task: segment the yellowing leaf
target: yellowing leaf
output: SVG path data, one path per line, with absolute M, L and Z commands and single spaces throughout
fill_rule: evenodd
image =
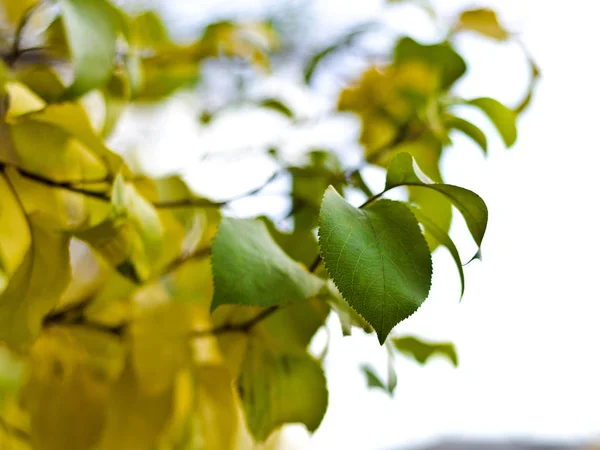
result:
M 28 223 L 23 210 L 15 193 L 5 175 L 0 173 L 0 286 L 0 294 L 5 289 L 11 277 L 25 258 L 31 244 L 31 236 Z
M 74 231 L 93 227 L 105 220 L 109 212 L 109 206 L 107 202 L 98 199 L 57 187 L 51 187 L 32 179 L 21 176 L 14 169 L 10 169 L 6 171 L 19 197 L 20 202 L 28 215 L 33 215 L 39 220 L 44 222 L 45 226 L 56 230 L 67 231 Z
M 51 328 L 45 331 L 36 342 L 31 351 L 30 364 L 33 369 L 24 392 L 24 401 L 31 418 L 31 443 L 33 449 L 54 450 L 83 450 L 93 448 L 100 439 L 106 419 L 106 405 L 112 383 L 119 377 L 123 368 L 124 356 L 123 349 L 117 338 L 102 332 L 73 327 L 69 329 Z
M 429 342 L 421 340 L 412 336 L 404 336 L 391 339 L 395 349 L 408 356 L 414 358 L 419 364 L 425 364 L 429 359 L 431 357 L 438 354 L 447 358 L 455 367 L 458 366 L 458 358 L 453 344 L 449 342 Z
M 106 0 L 60 0 L 63 24 L 75 70 L 75 78 L 66 95 L 71 98 L 75 98 L 93 89 L 103 86 L 108 80 L 113 67 L 116 53 L 117 23 L 116 25 L 113 8 Z
M 151 275 L 152 261 L 160 255 L 162 239 L 162 226 L 157 213 L 153 206 L 138 193 L 133 185 L 124 181 L 122 176 L 118 175 L 114 183 L 111 197 L 113 208 L 111 214 L 112 222 L 121 228 L 120 232 L 125 234 L 125 241 L 129 243 L 129 256 L 137 275 L 141 279 L 146 279 Z M 102 235 L 97 236 L 102 240 Z
M 484 36 L 498 40 L 503 41 L 509 38 L 510 34 L 505 28 L 500 25 L 496 13 L 490 9 L 475 9 L 462 12 L 459 18 L 458 28 L 463 30 L 472 31 Z
M 9 23 L 15 25 L 19 23 L 23 18 L 27 12 L 39 2 L 39 0 L 21 0 L 17 1 L 9 0 L 4 0 L 0 2 L 0 9 L 2 9 L 3 15 Z
M 197 397 L 197 419 L 200 424 L 200 432 L 203 444 L 202 448 L 211 449 L 234 450 L 238 449 L 239 419 L 239 402 L 235 393 L 234 383 L 228 370 L 223 367 L 202 365 L 195 370 Z
M 260 442 L 265 441 L 274 430 L 286 423 L 303 423 L 310 432 L 316 430 L 322 421 L 328 402 L 328 395 L 324 373 L 318 363 L 307 354 L 274 354 L 259 339 L 251 339 L 238 383 L 238 388 L 244 409 L 247 424 L 253 436 Z
M 486 114 L 499 133 L 507 147 L 511 147 L 516 142 L 517 136 L 516 118 L 517 116 L 515 112 L 498 101 L 494 99 L 485 97 L 468 100 L 467 104 L 477 107 L 485 114 Z
M 46 105 L 45 101 L 22 84 L 17 82 L 6 82 L 5 87 L 9 100 L 9 109 L 6 114 L 6 120 L 9 121 L 16 117 L 43 109 Z
M 57 182 L 73 182 L 96 181 L 105 179 L 108 173 L 105 164 L 91 151 L 78 140 L 59 128 L 46 124 L 27 120 L 13 124 L 10 128 L 13 145 L 17 154 L 19 167 L 32 173 L 43 176 Z
M 190 309 L 180 305 L 166 304 L 151 308 L 136 316 L 130 331 L 132 339 L 132 361 L 136 376 L 140 383 L 140 389 L 146 393 L 154 395 L 163 392 L 170 387 L 176 374 L 184 368 L 191 360 L 190 333 L 193 327 L 193 316 Z
M 68 284 L 70 276 L 68 238 L 64 234 L 49 229 L 42 223 L 35 221 L 29 216 L 29 224 L 32 241 L 32 245 L 23 262 L 14 274 L 5 290 L 0 296 L 0 339 L 16 347 L 28 346 L 38 334 L 44 317 L 58 302 L 60 296 Z
M 173 387 L 160 393 L 151 395 L 146 393 L 141 390 L 130 364 L 126 363 L 125 368 L 119 381 L 114 385 L 107 403 L 107 415 L 103 433 L 100 441 L 94 450 L 113 450 L 117 449 L 138 450 L 151 450 L 167 427 L 169 420 L 173 411 Z

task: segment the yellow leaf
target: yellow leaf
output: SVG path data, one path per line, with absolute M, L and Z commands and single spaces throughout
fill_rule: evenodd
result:
M 23 261 L 31 245 L 31 236 L 27 220 L 13 189 L 4 174 L 0 174 L 0 198 L 2 199 L 0 203 L 0 294 L 5 289 L 8 282 L 19 266 Z
M 106 406 L 112 384 L 118 379 L 123 368 L 124 358 L 123 348 L 118 339 L 105 333 L 74 327 L 69 329 L 53 327 L 47 330 L 39 337 L 31 351 L 30 362 L 32 369 L 24 393 L 24 404 L 31 417 L 31 443 L 33 449 L 48 450 L 80 450 L 91 449 L 100 440 L 106 419 Z
M 56 230 L 67 231 L 74 231 L 93 227 L 101 223 L 108 216 L 110 209 L 107 202 L 61 188 L 49 186 L 38 181 L 21 176 L 15 169 L 9 168 L 6 172 L 17 194 L 22 205 L 28 215 L 32 215 L 44 222 L 45 226 Z
M 57 303 L 60 296 L 69 283 L 70 277 L 68 238 L 65 234 L 48 229 L 45 224 L 37 222 L 34 217 L 29 217 L 29 226 L 32 239 L 32 244 L 23 262 L 18 268 L 5 290 L 0 296 L 0 339 L 13 346 L 20 347 L 29 345 L 40 331 L 43 318 Z
M 213 366 L 201 366 L 195 369 L 197 396 L 197 419 L 200 423 L 203 448 L 210 449 L 234 450 L 238 448 L 239 431 L 239 402 L 235 393 L 234 383 L 229 372 L 225 367 Z
M 484 36 L 498 40 L 503 41 L 509 38 L 510 34 L 499 22 L 496 13 L 490 9 L 474 9 L 462 12 L 460 16 L 458 25 L 459 29 L 476 32 Z
M 7 21 L 11 24 L 15 25 L 19 23 L 27 12 L 40 1 L 38 0 L 21 0 L 17 1 L 11 0 L 2 0 L 0 3 L 3 14 Z
M 191 356 L 190 333 L 193 328 L 193 315 L 190 308 L 184 305 L 170 304 L 164 304 L 149 308 L 135 317 L 130 330 L 132 341 L 132 358 L 134 370 L 142 391 L 149 394 L 157 394 L 165 391 L 170 387 L 176 375 L 191 362 Z M 153 289 L 158 289 L 156 284 Z M 145 292 L 150 288 L 144 288 Z
M 117 449 L 138 450 L 151 450 L 167 427 L 170 418 L 173 412 L 173 386 L 157 394 L 149 394 L 141 390 L 130 363 L 127 363 L 121 378 L 113 388 L 108 403 L 107 419 L 102 440 L 93 450 L 113 450 Z
M 6 120 L 9 121 L 19 116 L 41 110 L 46 106 L 46 103 L 36 94 L 22 84 L 17 82 L 6 82 L 5 88 L 9 97 L 9 109 L 6 115 Z

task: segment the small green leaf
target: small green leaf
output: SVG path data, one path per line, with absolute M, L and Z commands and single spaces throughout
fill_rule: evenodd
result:
M 360 370 L 364 373 L 366 377 L 367 385 L 370 388 L 377 388 L 381 389 L 387 393 L 389 393 L 388 389 L 386 385 L 379 377 L 375 372 L 375 371 L 370 365 L 364 364 L 360 366 Z
M 350 205 L 330 186 L 325 194 L 321 209 L 319 237 L 321 252 L 327 270 L 345 299 L 376 331 L 381 345 L 394 326 L 414 313 L 428 296 L 432 274 L 431 255 L 417 222 L 408 208 L 401 203 L 388 200 L 380 200 L 361 210 Z
M 224 304 L 234 304 L 264 306 L 278 305 L 306 299 L 316 294 L 322 285 L 322 281 L 286 255 L 269 234 L 263 222 L 259 220 L 247 220 L 224 218 L 214 239 L 212 247 L 212 258 L 214 285 L 214 295 L 211 307 L 211 311 Z
M 69 98 L 76 98 L 93 89 L 103 86 L 108 80 L 112 71 L 116 53 L 117 24 L 115 22 L 114 9 L 106 0 L 60 0 L 63 22 L 75 71 L 75 79 L 65 95 Z
M 435 183 L 431 183 L 422 173 L 414 161 L 411 155 L 403 152 L 395 156 L 388 169 L 386 181 L 386 190 L 405 185 L 412 186 L 422 186 L 436 191 L 441 193 L 461 212 L 472 235 L 476 243 L 480 247 L 486 230 L 488 217 L 488 211 L 484 201 L 476 194 L 469 190 L 454 185 Z
M 282 114 L 290 119 L 294 117 L 294 114 L 292 110 L 280 100 L 270 98 L 272 99 L 267 99 L 263 100 L 260 104 L 261 107 L 273 110 Z
M 458 251 L 454 243 L 446 231 L 441 228 L 433 221 L 421 212 L 418 208 L 410 207 L 417 220 L 424 226 L 425 230 L 429 232 L 439 243 L 448 249 L 457 267 L 461 283 L 461 300 L 464 293 L 465 286 L 465 282 L 463 268 Z
M 403 337 L 393 338 L 392 341 L 396 349 L 402 353 L 414 359 L 421 364 L 425 364 L 429 359 L 431 357 L 437 354 L 446 357 L 456 368 L 458 365 L 458 357 L 454 345 L 449 342 L 426 342 L 412 336 L 405 336 Z
M 446 125 L 448 128 L 457 130 L 463 133 L 470 138 L 477 144 L 479 145 L 485 154 L 487 154 L 487 139 L 485 134 L 476 126 L 470 122 L 458 117 L 449 115 L 446 120 Z
M 483 36 L 502 41 L 508 40 L 510 34 L 499 22 L 496 13 L 490 9 L 483 8 L 479 9 L 468 10 L 461 13 L 458 26 L 461 30 L 473 31 Z
M 496 100 L 491 98 L 483 97 L 467 101 L 467 103 L 480 109 L 483 113 L 487 115 L 491 122 L 495 126 L 507 147 L 511 147 L 515 142 L 517 138 L 516 113 L 512 110 Z
M 444 43 L 429 45 L 423 45 L 410 38 L 406 37 L 398 40 L 394 53 L 394 63 L 399 64 L 410 61 L 417 60 L 423 61 L 435 68 L 439 70 L 441 84 L 442 88 L 447 89 L 465 73 L 467 68 L 466 64 L 462 57 L 448 44 Z
M 255 439 L 260 442 L 266 440 L 270 433 L 282 425 L 288 423 L 303 423 L 310 432 L 315 431 L 321 423 L 328 404 L 328 395 L 324 373 L 318 362 L 306 354 L 282 355 L 273 353 L 260 341 L 254 339 L 249 342 L 248 350 L 242 367 L 238 386 L 248 426 Z

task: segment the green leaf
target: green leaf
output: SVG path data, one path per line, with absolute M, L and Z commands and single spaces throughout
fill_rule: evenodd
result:
M 485 134 L 476 126 L 470 122 L 463 119 L 455 116 L 449 115 L 446 119 L 446 125 L 448 128 L 457 130 L 463 133 L 470 138 L 477 144 L 479 145 L 485 154 L 487 154 L 487 139 Z
M 431 357 L 437 354 L 446 357 L 456 368 L 458 365 L 458 357 L 454 345 L 449 342 L 430 342 L 424 341 L 412 336 L 405 336 L 403 337 L 393 338 L 392 341 L 396 349 L 400 352 L 412 358 L 421 364 L 425 364 L 429 359 Z
M 436 191 L 442 194 L 461 212 L 472 235 L 476 243 L 480 247 L 486 230 L 488 218 L 488 211 L 484 201 L 478 195 L 471 191 L 457 186 L 447 184 L 433 183 L 424 176 L 409 153 L 399 153 L 392 161 L 388 169 L 386 180 L 386 191 L 395 187 L 404 185 L 411 186 L 422 186 Z
M 432 274 L 431 255 L 417 222 L 408 208 L 401 203 L 388 200 L 378 200 L 362 210 L 349 205 L 331 186 L 325 194 L 321 209 L 319 237 L 321 252 L 327 270 L 345 299 L 376 331 L 381 345 L 394 326 L 414 313 L 428 296 Z
M 279 99 L 267 99 L 263 100 L 260 104 L 261 107 L 273 110 L 278 112 L 287 117 L 291 119 L 294 118 L 294 114 L 292 110 L 282 102 Z
M 375 372 L 375 370 L 369 365 L 365 364 L 360 367 L 361 371 L 365 374 L 368 388 L 378 388 L 386 392 L 386 393 L 390 393 L 387 386 L 379 377 Z
M 261 342 L 256 339 L 251 339 L 241 371 L 238 387 L 249 429 L 257 441 L 262 442 L 279 426 L 289 423 L 303 423 L 310 432 L 315 431 L 320 424 L 327 408 L 328 396 L 325 377 L 322 368 L 313 358 L 306 354 L 274 354 Z
M 264 306 L 278 305 L 306 299 L 316 294 L 322 285 L 322 281 L 286 255 L 269 234 L 263 222 L 259 220 L 247 220 L 224 218 L 214 239 L 212 247 L 212 259 L 214 283 L 214 295 L 211 307 L 211 311 L 224 304 L 234 304 Z
M 447 89 L 465 73 L 467 67 L 465 62 L 461 56 L 448 44 L 444 43 L 429 45 L 423 45 L 410 38 L 406 37 L 398 40 L 394 53 L 394 60 L 395 64 L 399 64 L 416 60 L 424 61 L 433 67 L 439 70 L 441 87 Z
M 424 227 L 439 243 L 448 249 L 457 267 L 461 283 L 461 300 L 464 295 L 465 283 L 463 268 L 458 251 L 454 243 L 446 231 L 441 228 L 433 221 L 424 214 L 417 208 L 409 206 L 416 218 Z
M 75 79 L 66 94 L 66 98 L 76 98 L 93 89 L 103 86 L 108 80 L 113 69 L 116 53 L 117 24 L 115 22 L 114 9 L 106 0 L 60 0 L 63 22 L 75 71 Z
M 473 31 L 483 36 L 502 41 L 507 40 L 510 36 L 509 32 L 499 23 L 496 13 L 490 9 L 483 8 L 464 11 L 461 14 L 459 18 L 458 28 L 461 30 Z
M 483 97 L 467 101 L 467 104 L 474 106 L 480 109 L 483 113 L 487 115 L 491 122 L 495 126 L 507 147 L 511 147 L 515 142 L 517 138 L 516 113 L 512 110 L 496 100 L 491 98 Z

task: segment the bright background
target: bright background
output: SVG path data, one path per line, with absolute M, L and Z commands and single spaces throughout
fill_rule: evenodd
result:
M 449 20 L 464 7 L 489 6 L 497 10 L 506 27 L 517 32 L 543 71 L 533 106 L 521 118 L 518 144 L 507 152 L 494 134 L 487 160 L 473 143 L 458 136 L 443 165 L 445 180 L 471 189 L 483 196 L 490 210 L 490 223 L 483 247 L 483 260 L 466 267 L 467 290 L 459 304 L 459 281 L 450 256 L 441 249 L 434 257 L 434 283 L 430 297 L 416 315 L 397 327 L 396 334 L 412 333 L 426 339 L 454 341 L 459 351 L 460 366 L 457 370 L 440 358 L 423 367 L 401 359 L 397 363 L 399 383 L 394 400 L 377 391 L 368 391 L 358 365 L 368 361 L 385 374 L 386 355 L 373 336 L 359 335 L 344 339 L 335 321 L 331 322 L 331 346 L 326 363 L 331 403 L 323 424 L 310 440 L 300 426 L 287 431 L 301 449 L 392 449 L 449 436 L 581 441 L 600 439 L 600 369 L 598 350 L 600 341 L 598 280 L 600 247 L 596 234 L 600 228 L 597 171 L 600 161 L 598 140 L 600 92 L 598 3 L 592 0 L 499 0 L 473 3 L 459 0 L 435 0 L 436 11 Z M 137 132 L 115 139 L 115 145 L 127 150 L 132 141 L 143 142 L 136 154 L 141 166 L 155 173 L 180 172 L 200 192 L 225 198 L 259 184 L 273 172 L 261 144 L 277 142 L 290 160 L 309 143 L 342 147 L 357 136 L 357 121 L 345 118 L 321 122 L 303 132 L 291 131 L 288 123 L 269 114 L 243 110 L 226 115 L 209 128 L 198 127 L 197 107 L 208 100 L 187 97 L 173 99 L 166 112 L 146 111 L 131 119 Z M 465 96 L 488 95 L 510 104 L 518 103 L 527 80 L 526 64 L 517 47 L 496 44 L 479 38 L 465 37 L 458 46 L 472 64 L 460 90 Z M 296 8 L 312 19 L 308 39 L 317 41 L 338 34 L 353 24 L 381 16 L 383 2 L 372 0 L 295 0 Z M 180 31 L 210 17 L 233 12 L 256 14 L 278 1 L 218 1 L 173 0 L 163 5 Z M 423 40 L 435 40 L 436 34 L 425 15 L 416 8 L 400 7 L 384 19 L 391 28 Z M 262 197 L 235 203 L 230 213 L 244 215 L 266 211 L 283 213 L 285 183 L 270 187 Z M 271 79 L 258 90 L 282 92 L 298 110 L 311 115 L 323 108 L 317 97 L 293 90 L 284 79 Z M 456 219 L 452 232 L 465 256 L 474 248 L 463 223 Z M 335 91 L 335 81 L 323 80 L 319 86 L 325 96 Z M 317 336 L 313 347 L 318 350 L 325 336 Z M 369 176 L 377 185 L 380 173 Z

